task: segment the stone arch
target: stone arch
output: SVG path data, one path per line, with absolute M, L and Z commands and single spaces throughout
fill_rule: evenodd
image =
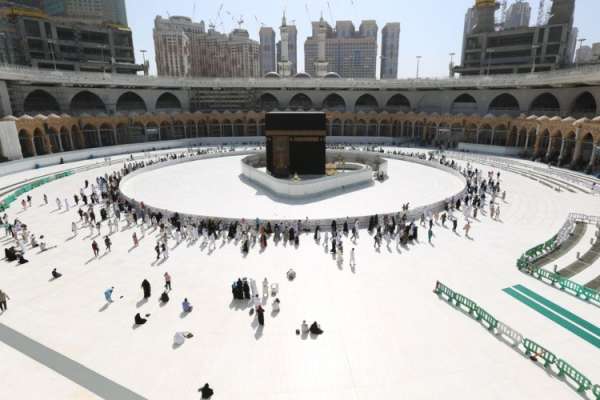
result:
M 355 103 L 355 112 L 365 112 L 376 111 L 379 109 L 379 105 L 375 97 L 369 94 L 364 94 L 358 98 Z
M 492 144 L 492 127 L 488 124 L 483 124 L 479 129 L 479 133 L 477 143 L 479 144 L 483 144 L 488 145 Z
M 515 146 L 522 148 L 524 148 L 525 147 L 527 143 L 527 139 L 528 133 L 526 128 L 521 128 L 518 133 L 518 135 Z
M 332 111 L 345 112 L 346 110 L 346 103 L 342 96 L 336 93 L 329 94 L 323 101 L 322 106 L 324 110 Z
M 198 138 L 199 137 L 206 137 L 207 135 L 208 130 L 207 129 L 207 124 L 205 120 L 199 120 L 197 123 Z
M 221 125 L 219 121 L 215 119 L 211 119 L 209 125 L 209 129 L 208 136 L 211 137 L 218 137 L 222 136 Z
M 175 95 L 170 92 L 165 92 L 158 97 L 155 108 L 157 112 L 158 111 L 173 112 L 182 110 L 182 106 L 180 101 Z
M 47 154 L 48 152 L 47 144 L 46 142 L 46 138 L 43 132 L 38 128 L 37 127 L 34 131 L 33 138 L 33 143 L 35 147 L 35 151 L 38 156 Z
M 54 127 L 48 127 L 46 130 L 45 135 L 48 141 L 49 146 L 51 154 L 52 153 L 56 153 L 61 152 L 59 133 Z
M 468 143 L 477 143 L 477 128 L 476 124 L 472 123 L 466 125 L 465 130 L 464 138 L 463 140 Z
M 256 120 L 252 119 L 249 119 L 247 123 L 247 135 L 250 136 L 257 136 L 257 124 Z
M 258 101 L 258 108 L 259 110 L 270 111 L 277 109 L 281 108 L 280 107 L 279 101 L 277 99 L 273 94 L 269 93 L 263 93 L 260 97 Z
M 105 104 L 99 96 L 89 91 L 86 90 L 79 92 L 71 99 L 69 108 L 71 113 L 74 115 L 79 115 L 85 113 L 93 114 L 104 113 L 107 111 Z
M 116 144 L 115 142 L 114 135 L 113 126 L 110 125 L 106 123 L 105 123 L 100 126 L 99 130 L 100 134 L 101 146 L 111 146 Z
M 560 150 L 562 142 L 562 134 L 560 130 L 555 132 L 551 133 L 550 137 L 550 141 L 548 146 L 547 157 L 547 161 L 555 161 L 559 158 Z
M 353 120 L 349 119 L 348 119 L 344 121 L 343 126 L 343 130 L 342 135 L 345 136 L 355 136 L 355 125 Z
M 70 151 L 74 149 L 70 133 L 66 127 L 61 127 L 60 132 L 60 136 L 63 148 L 63 151 Z
M 175 139 L 182 139 L 186 138 L 186 135 L 185 124 L 182 120 L 178 119 L 175 119 L 172 123 L 172 138 Z
M 591 119 L 595 117 L 597 113 L 597 104 L 595 98 L 590 92 L 586 91 L 577 96 L 577 97 L 574 101 L 570 111 L 570 115 L 577 119 L 580 118 L 586 117 Z
M 83 149 L 84 147 L 84 143 L 83 134 L 80 129 L 79 126 L 74 124 L 71 128 L 71 137 L 72 141 L 73 149 Z
M 411 106 L 410 102 L 407 97 L 403 95 L 398 93 L 389 98 L 389 99 L 386 103 L 385 110 L 391 112 L 408 112 L 411 110 Z
M 506 146 L 511 147 L 516 147 L 517 145 L 518 140 L 519 132 L 518 128 L 514 125 L 508 134 L 508 137 L 506 142 Z
M 97 128 L 91 124 L 86 124 L 82 129 L 84 140 L 85 148 L 93 148 L 98 147 L 102 144 L 99 143 L 98 132 Z
M 563 136 L 563 149 L 561 153 L 561 157 L 559 157 L 559 165 L 565 164 L 569 164 L 573 159 L 574 152 L 576 144 L 576 132 L 572 131 Z
M 544 156 L 550 142 L 550 133 L 548 129 L 544 129 L 540 134 L 540 135 L 537 140 L 537 146 L 535 154 L 537 156 Z
M 33 91 L 27 95 L 24 101 L 23 109 L 25 114 L 33 115 L 42 114 L 52 114 L 50 113 L 60 114 L 61 110 L 58 102 L 55 97 L 47 92 L 48 91 L 38 89 Z
M 467 93 L 463 93 L 455 98 L 451 106 L 450 112 L 454 114 L 461 113 L 467 115 L 473 114 L 478 112 L 478 105 L 476 99 L 471 95 Z
M 534 98 L 529 108 L 529 112 L 534 114 L 543 115 L 553 115 L 560 114 L 560 104 L 557 98 L 552 94 L 547 92 L 541 94 Z
M 313 103 L 311 99 L 307 95 L 303 93 L 298 93 L 292 97 L 289 103 L 289 108 L 293 110 L 303 110 L 307 111 L 313 108 Z
M 171 121 L 163 120 L 160 124 L 159 128 L 160 132 L 160 136 L 161 140 L 172 140 L 173 138 L 173 129 Z
M 185 124 L 186 137 L 190 138 L 194 138 L 198 137 L 198 128 L 196 122 L 192 120 L 188 120 Z
M 33 139 L 29 132 L 23 129 L 21 129 L 18 134 L 22 154 L 24 158 L 27 158 L 35 156 L 35 148 L 33 143 Z
M 491 144 L 493 145 L 500 146 L 506 146 L 507 140 L 507 135 L 508 131 L 506 126 L 502 124 L 500 125 L 499 125 L 494 128 L 494 132 L 493 139 Z
M 581 140 L 581 148 L 578 163 L 574 166 L 579 169 L 586 169 L 590 162 L 592 155 L 594 144 L 594 140 L 593 136 L 591 132 L 586 132 L 588 133 L 584 134 Z
M 222 136 L 230 137 L 233 136 L 233 126 L 230 120 L 228 119 L 226 119 L 222 121 Z
M 239 137 L 244 136 L 245 128 L 243 121 L 240 119 L 236 119 L 233 123 L 233 136 Z
M 488 108 L 488 112 L 494 114 L 514 114 L 520 112 L 520 106 L 518 100 L 512 95 L 507 93 L 503 93 L 495 97 L 490 104 Z
M 138 112 L 143 113 L 147 111 L 147 106 L 143 99 L 137 94 L 133 92 L 129 91 L 129 92 L 124 93 L 118 98 L 116 106 L 116 112 Z
M 367 123 L 365 120 L 361 119 L 356 123 L 355 130 L 355 136 L 367 136 L 368 128 Z
M 159 141 L 161 138 L 161 131 L 159 125 L 155 122 L 151 121 L 146 124 L 145 127 L 140 124 L 137 124 L 132 127 L 131 131 L 139 133 L 143 137 L 148 141 Z
M 330 126 L 330 130 L 329 132 L 331 136 L 342 136 L 342 122 L 341 120 L 336 118 L 331 122 Z
M 375 119 L 371 119 L 368 123 L 367 132 L 367 136 L 378 136 L 378 123 Z

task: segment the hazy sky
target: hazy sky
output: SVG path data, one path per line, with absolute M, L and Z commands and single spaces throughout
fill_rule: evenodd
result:
M 296 1 L 276 0 L 219 0 L 215 1 L 199 0 L 127 0 L 128 18 L 133 34 L 137 61 L 142 60 L 139 50 L 145 49 L 151 62 L 151 72 L 155 74 L 154 48 L 152 32 L 155 16 L 182 15 L 192 17 L 194 21 L 213 21 L 217 26 L 217 30 L 228 32 L 235 28 L 240 17 L 244 20 L 242 27 L 248 30 L 253 39 L 258 40 L 258 31 L 262 23 L 275 29 L 279 40 L 278 28 L 284 8 L 289 22 L 294 20 L 298 30 L 298 49 L 299 71 L 304 69 L 303 43 L 311 30 L 310 21 L 317 20 L 322 12 L 325 19 L 331 23 L 336 20 L 352 20 L 357 28 L 362 19 L 373 19 L 377 21 L 380 31 L 386 22 L 400 22 L 401 26 L 399 57 L 399 78 L 414 77 L 416 72 L 416 56 L 421 55 L 421 76 L 446 76 L 448 72 L 449 52 L 455 52 L 457 62 L 460 58 L 465 10 L 474 4 L 475 0 L 331 0 L 327 1 L 307 0 Z M 587 45 L 600 40 L 600 0 L 577 0 L 575 22 L 580 32 L 579 37 L 587 38 Z M 535 23 L 539 0 L 531 0 L 532 10 L 532 23 Z M 546 0 L 548 9 L 552 1 Z

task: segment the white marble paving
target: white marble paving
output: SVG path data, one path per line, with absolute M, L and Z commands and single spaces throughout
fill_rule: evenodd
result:
M 32 191 L 35 206 L 21 214 L 18 205 L 9 209 L 9 216 L 23 218 L 37 234 L 45 234 L 57 248 L 45 253 L 29 252 L 30 263 L 22 266 L 0 262 L 0 286 L 11 298 L 8 311 L 0 316 L 1 322 L 149 399 L 199 399 L 197 388 L 209 381 L 217 399 L 469 399 L 579 399 L 573 390 L 509 348 L 468 317 L 441 301 L 431 292 L 437 279 L 484 306 L 491 314 L 560 355 L 595 382 L 600 383 L 599 350 L 503 293 L 501 289 L 520 283 L 599 326 L 599 309 L 520 273 L 514 263 L 524 250 L 545 240 L 559 229 L 570 211 L 600 214 L 598 198 L 583 194 L 558 193 L 515 174 L 504 172 L 502 185 L 507 191 L 507 203 L 501 205 L 501 223 L 484 216 L 472 225 L 472 241 L 436 225 L 433 246 L 423 242 L 426 233 L 421 229 L 421 243 L 398 251 L 394 246 L 375 252 L 371 238 L 364 230 L 356 247 L 357 269 L 349 269 L 347 256 L 341 269 L 309 235 L 303 235 L 298 249 L 270 244 L 264 253 L 254 249 L 244 259 L 235 245 L 227 244 L 211 254 L 197 246 L 180 245 L 165 263 L 153 267 L 155 238 L 148 236 L 132 251 L 131 229 L 112 236 L 113 252 L 89 263 L 92 253 L 87 229 L 71 240 L 70 223 L 78 218 L 73 209 L 67 213 L 51 212 L 55 205 L 37 207 L 44 191 L 50 199 L 77 191 L 83 181 L 111 169 L 103 168 L 60 180 Z M 95 398 L 92 394 L 0 343 L 0 375 L 10 383 L 0 385 L 0 398 L 39 399 L 70 399 Z M 188 206 L 236 215 L 237 203 L 219 202 L 218 197 L 236 198 L 249 189 L 231 185 L 221 175 L 183 164 L 169 186 L 150 185 L 145 192 L 173 207 Z M 267 301 L 266 326 L 259 332 L 247 308 L 232 303 L 230 283 L 240 275 L 280 283 L 281 313 L 271 317 L 271 298 Z M 325 206 L 302 205 L 286 208 L 296 216 L 305 216 L 308 206 L 314 214 L 362 212 L 372 210 L 360 190 L 341 196 Z M 418 190 L 422 199 L 439 195 L 452 176 L 430 183 L 432 170 L 423 175 L 408 172 L 406 184 Z M 175 196 L 169 190 L 202 177 L 206 196 L 190 201 L 185 191 Z M 295 331 L 303 319 L 319 321 L 326 333 L 316 339 L 296 337 Z M 174 277 L 170 303 L 163 307 L 157 304 L 165 270 Z M 400 183 L 374 197 L 392 196 L 382 206 L 400 205 L 407 196 Z M 274 203 L 263 198 L 253 204 L 253 212 L 263 216 L 273 213 Z M 193 331 L 195 337 L 173 350 L 172 335 L 179 330 Z M 136 306 L 142 295 L 139 283 L 146 277 L 154 290 L 148 303 Z M 132 330 L 133 316 L 138 311 L 151 314 L 148 324 Z M 180 303 L 187 296 L 196 309 L 182 319 Z M 114 284 L 114 303 L 104 309 L 103 291 Z M 295 282 L 286 281 L 285 272 L 292 266 L 299 274 Z M 51 267 L 57 267 L 64 277 L 49 283 Z M 352 246 L 346 239 L 345 250 Z

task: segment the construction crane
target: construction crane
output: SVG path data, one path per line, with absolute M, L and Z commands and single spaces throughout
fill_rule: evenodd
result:
M 537 20 L 537 25 L 540 26 L 544 25 L 545 23 L 545 18 L 546 14 L 545 9 L 545 0 L 540 0 L 539 5 Z

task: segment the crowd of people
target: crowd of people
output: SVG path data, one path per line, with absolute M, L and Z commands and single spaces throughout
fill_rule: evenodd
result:
M 506 194 L 500 187 L 500 172 L 484 172 L 468 163 L 462 167 L 442 155 L 393 152 L 402 155 L 436 162 L 460 172 L 466 179 L 465 195 L 446 201 L 442 209 L 426 210 L 418 217 L 410 213 L 410 203 L 401 204 L 401 211 L 393 215 L 372 215 L 364 227 L 358 219 L 331 220 L 329 225 L 313 225 L 306 221 L 272 221 L 250 220 L 225 221 L 213 218 L 188 219 L 176 213 L 167 215 L 146 207 L 143 202 L 134 205 L 120 195 L 119 186 L 122 179 L 130 173 L 154 164 L 189 156 L 189 154 L 169 154 L 156 159 L 139 161 L 127 160 L 119 170 L 99 176 L 92 183 L 84 179 L 80 189 L 70 196 L 56 196 L 56 209 L 73 213 L 79 217 L 69 223 L 73 237 L 79 236 L 81 230 L 89 230 L 88 237 L 93 256 L 91 261 L 110 254 L 113 246 L 113 235 L 129 231 L 134 251 L 143 239 L 151 236 L 156 244 L 153 248 L 156 254 L 155 265 L 167 261 L 170 253 L 182 243 L 198 244 L 210 253 L 216 250 L 218 240 L 223 245 L 230 243 L 238 247 L 244 257 L 258 245 L 260 251 L 265 251 L 269 243 L 299 247 L 303 235 L 312 233 L 314 241 L 333 257 L 339 265 L 343 265 L 345 248 L 350 242 L 349 265 L 353 270 L 356 265 L 356 246 L 363 235 L 372 237 L 374 247 L 378 252 L 384 242 L 388 246 L 395 241 L 397 247 L 419 243 L 421 229 L 426 230 L 428 242 L 432 243 L 437 228 L 451 226 L 452 232 L 457 233 L 459 212 L 463 214 L 463 230 L 465 237 L 470 238 L 472 220 L 478 220 L 479 213 L 485 215 L 488 202 L 490 218 L 500 219 L 500 198 L 506 200 Z M 265 310 L 268 298 L 273 296 L 271 308 L 273 315 L 280 312 L 281 302 L 275 289 L 264 278 L 261 297 L 255 279 L 238 277 L 231 286 L 234 301 L 248 303 L 261 329 L 265 324 Z M 5 213 L 0 220 L 7 234 L 15 243 L 4 250 L 7 261 L 18 260 L 20 264 L 26 263 L 25 253 L 38 246 L 42 252 L 50 249 L 42 234 L 38 238 L 19 217 L 11 221 Z M 170 273 L 164 272 L 164 289 L 158 297 L 163 305 L 171 300 L 172 281 Z M 324 332 L 316 321 L 309 325 L 304 320 L 297 333 L 319 335 Z M 134 327 L 142 326 L 148 322 L 150 315 L 136 312 L 134 316 Z M 144 302 L 152 296 L 151 283 L 145 278 L 141 284 Z M 175 332 L 175 343 L 179 345 L 192 336 L 190 332 Z M 194 309 L 187 297 L 181 302 L 182 314 L 189 314 Z M 103 291 L 107 304 L 112 304 L 115 287 L 111 286 Z M 0 289 L 0 311 L 6 312 L 8 295 Z M 24 211 L 32 206 L 33 196 L 29 195 L 20 202 Z M 62 278 L 55 267 L 51 273 L 52 279 Z M 212 391 L 207 384 L 199 391 L 212 395 Z M 120 236 L 114 240 L 117 246 L 123 242 Z M 43 204 L 48 205 L 48 197 L 43 194 Z M 104 243 L 104 255 L 101 249 L 99 243 Z M 360 232 L 363 227 L 367 233 Z

